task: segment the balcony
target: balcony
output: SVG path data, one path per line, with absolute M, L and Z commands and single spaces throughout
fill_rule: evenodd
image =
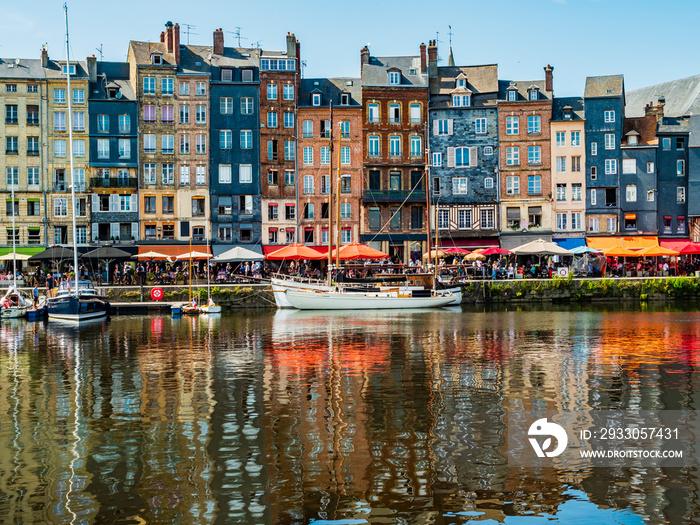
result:
M 67 190 L 67 186 L 65 182 L 55 182 L 54 185 L 53 191 L 56 192 L 66 192 Z
M 426 199 L 426 194 L 424 190 L 417 190 L 412 192 L 401 190 L 364 190 L 364 200 L 365 204 L 374 203 L 401 202 L 418 203 L 416 202 L 425 203 Z
M 91 187 L 96 188 L 136 188 L 138 184 L 138 179 L 134 177 L 106 178 L 96 177 L 91 179 Z
M 18 119 L 13 117 L 7 117 L 5 122 L 7 123 L 5 124 L 18 124 Z
M 38 116 L 36 117 L 28 116 L 27 119 L 27 125 L 33 126 L 34 125 L 39 125 L 39 120 Z

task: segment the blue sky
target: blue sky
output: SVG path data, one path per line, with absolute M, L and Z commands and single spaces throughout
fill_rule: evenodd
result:
M 235 2 L 219 0 L 200 2 L 174 2 L 165 10 L 162 2 L 126 0 L 106 3 L 84 0 L 69 0 L 69 16 L 72 57 L 86 58 L 102 44 L 105 60 L 125 60 L 129 39 L 156 41 L 167 20 L 195 26 L 189 43 L 210 45 L 215 27 L 234 32 L 239 25 L 245 46 L 259 42 L 262 48 L 284 50 L 286 32 L 294 32 L 301 43 L 302 59 L 306 61 L 305 76 L 359 76 L 359 49 L 369 42 L 372 55 L 382 56 L 419 54 L 419 44 L 438 37 L 440 57 L 446 62 L 449 50 L 448 25 L 452 26 L 453 51 L 458 65 L 498 63 L 501 79 L 528 80 L 543 78 L 543 66 L 553 64 L 556 96 L 582 96 L 586 76 L 623 73 L 627 90 L 700 73 L 700 56 L 694 52 L 694 36 L 700 21 L 700 3 L 696 0 L 637 1 L 619 0 L 568 0 L 434 1 L 356 0 Z M 3 6 L 0 53 L 3 58 L 38 58 L 42 43 L 48 43 L 51 58 L 65 58 L 64 41 L 63 0 L 37 0 L 25 3 L 5 1 Z M 235 45 L 235 36 L 225 32 L 226 45 Z M 181 43 L 188 43 L 183 26 Z

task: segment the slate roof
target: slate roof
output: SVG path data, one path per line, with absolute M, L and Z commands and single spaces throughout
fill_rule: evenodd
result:
M 664 115 L 673 117 L 688 116 L 700 112 L 700 74 L 691 77 L 675 80 L 631 91 L 626 96 L 626 114 L 633 117 L 644 116 L 644 107 L 650 103 L 656 105 L 660 96 L 665 97 Z
M 457 77 L 463 73 L 467 80 L 467 88 L 472 91 L 474 95 L 488 93 L 498 93 L 498 72 L 496 63 L 491 65 L 470 66 L 448 67 L 438 67 L 438 81 L 436 90 L 431 95 L 449 95 L 455 90 Z
M 552 116 L 552 121 L 580 121 L 585 119 L 584 104 L 583 98 L 579 97 L 555 97 L 553 101 Z M 567 105 L 571 107 L 571 119 L 564 119 L 564 109 Z
M 587 77 L 584 93 L 584 98 L 609 97 L 615 97 L 624 96 L 624 78 L 621 74 L 619 75 L 599 76 Z
M 16 64 L 14 58 L 0 58 L 0 78 L 5 79 L 41 79 L 45 78 L 45 74 L 40 59 L 20 59 L 19 64 Z
M 163 61 L 164 65 L 175 66 L 175 58 L 173 53 L 167 52 L 167 44 L 160 42 L 152 42 L 130 41 L 129 46 L 131 52 L 137 65 L 152 65 L 151 57 L 152 53 L 157 51 L 161 53 L 163 57 Z
M 537 86 L 539 89 L 540 96 L 538 101 L 552 100 L 552 92 L 545 90 L 545 79 L 539 80 L 527 80 L 523 81 L 501 80 L 498 81 L 499 85 L 498 98 L 502 101 L 506 101 L 508 88 L 512 85 L 517 89 L 518 94 L 517 101 L 521 102 L 528 100 L 529 96 L 528 90 L 533 86 Z
M 664 117 L 656 130 L 658 134 L 674 133 L 689 133 L 691 129 L 689 118 L 668 117 Z
M 107 99 L 106 90 L 106 86 L 117 86 L 122 95 L 122 100 L 128 100 L 132 101 L 136 99 L 136 95 L 129 80 L 129 65 L 125 62 L 107 62 L 97 61 L 97 82 L 91 82 L 89 98 L 95 100 Z
M 208 47 L 207 59 L 212 67 L 258 67 L 261 54 L 261 50 L 256 48 L 240 48 L 224 47 L 224 55 L 213 55 L 213 47 Z
M 628 133 L 633 132 L 638 133 L 638 146 L 645 146 L 658 145 L 658 139 L 656 136 L 656 129 L 657 121 L 656 117 L 652 115 L 652 116 L 629 118 L 625 118 L 623 124 L 623 134 L 621 144 L 622 146 L 626 146 L 628 142 Z
M 340 105 L 340 93 L 350 93 L 350 106 L 361 106 L 361 83 L 359 78 L 317 78 L 315 79 L 302 79 L 300 84 L 299 103 L 300 106 L 311 106 L 311 93 L 320 90 L 322 94 L 322 107 L 328 107 L 328 102 L 332 99 L 334 106 Z M 348 86 L 348 81 L 353 84 Z
M 361 83 L 364 86 L 390 86 L 388 82 L 388 70 L 392 68 L 398 68 L 401 72 L 401 79 L 400 86 L 428 86 L 428 73 L 422 74 L 420 70 L 421 65 L 419 56 L 381 57 L 370 56 L 368 63 L 364 64 L 362 68 Z M 415 70 L 416 74 L 410 74 L 410 70 Z M 400 87 L 392 85 L 391 87 Z

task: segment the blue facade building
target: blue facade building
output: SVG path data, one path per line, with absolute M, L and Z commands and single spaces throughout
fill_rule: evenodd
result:
M 689 232 L 688 227 L 688 150 L 690 127 L 690 119 L 677 117 L 663 117 L 663 104 L 661 104 L 661 111 L 658 116 L 657 136 L 659 144 L 657 160 L 658 180 L 658 232 L 660 237 L 686 238 Z
M 624 80 L 622 75 L 587 77 L 584 98 L 586 119 L 585 130 L 587 170 L 586 179 L 586 211 L 588 222 L 587 231 L 589 235 L 617 233 L 619 231 L 620 199 L 621 142 L 625 112 L 625 103 Z

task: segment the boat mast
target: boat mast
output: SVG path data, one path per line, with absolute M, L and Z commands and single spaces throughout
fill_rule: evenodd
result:
M 336 230 L 336 272 L 338 272 L 340 265 L 339 252 L 341 244 L 340 213 L 340 194 L 341 176 L 340 174 L 342 146 L 341 148 L 342 136 L 342 120 L 339 124 L 338 143 L 338 151 L 336 175 L 336 221 L 337 225 Z
M 333 228 L 332 200 L 333 194 L 331 181 L 333 172 L 332 160 L 333 156 L 333 103 L 331 99 L 330 104 L 330 117 L 329 150 L 329 182 L 327 190 L 328 190 L 328 221 L 329 226 L 328 235 L 328 259 L 327 280 L 329 286 L 332 282 L 331 268 L 332 266 L 332 250 Z
M 68 12 L 67 3 L 64 3 L 65 19 L 67 64 L 66 68 L 67 86 L 67 94 L 66 92 L 68 118 L 67 123 L 69 134 L 69 141 L 71 196 L 72 226 L 74 262 L 75 296 L 79 296 L 79 276 L 77 244 L 76 208 L 75 185 L 74 160 L 73 151 L 72 114 L 71 101 L 72 97 L 70 79 L 70 65 L 69 44 L 68 21 Z
M 431 191 L 430 184 L 430 173 L 429 169 L 430 163 L 430 151 L 428 143 L 428 127 L 427 125 L 424 132 L 425 152 L 425 163 L 424 174 L 425 182 L 426 204 L 426 214 L 425 212 L 426 222 L 427 248 L 427 265 L 431 265 L 431 247 L 430 224 L 430 195 Z M 436 228 L 437 230 L 437 223 Z
M 11 196 L 12 206 L 12 226 L 13 236 L 12 234 L 13 242 L 13 276 L 14 286 L 17 290 L 16 269 L 16 238 L 15 215 L 15 203 L 14 184 L 14 180 L 13 180 Z

